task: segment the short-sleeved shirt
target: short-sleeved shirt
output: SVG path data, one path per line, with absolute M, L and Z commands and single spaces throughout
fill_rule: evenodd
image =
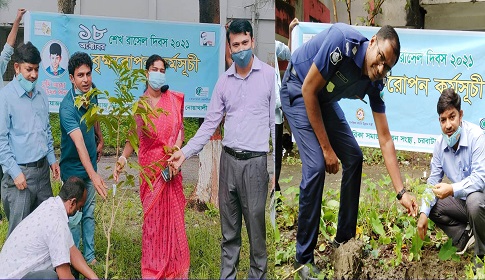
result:
M 362 99 L 368 94 L 371 108 L 374 112 L 385 113 L 385 104 L 381 97 L 381 92 L 383 88 L 383 80 L 373 82 L 366 76 L 362 72 L 366 51 L 369 43 L 367 38 L 350 26 L 342 23 L 336 23 L 329 28 L 321 32 L 300 47 L 292 54 L 291 63 L 302 83 L 308 73 L 311 66 L 314 63 L 327 83 L 319 93 L 319 101 L 323 103 L 336 102 L 343 98 L 350 99 Z M 301 92 L 289 92 L 291 101 L 301 96 Z
M 34 271 L 52 269 L 58 266 L 66 263 L 70 263 L 70 248 L 75 245 L 68 224 L 68 217 L 63 202 L 59 196 L 50 198 L 45 201 L 23 220 L 13 231 L 6 241 L 0 253 L 0 279 L 20 279 L 28 273 Z
M 63 182 L 73 175 L 87 180 L 89 177 L 84 167 L 81 162 L 78 152 L 74 143 L 70 136 L 73 131 L 80 129 L 94 170 L 97 170 L 97 157 L 94 127 L 88 130 L 85 121 L 81 121 L 82 116 L 87 112 L 87 109 L 83 107 L 77 108 L 74 104 L 75 98 L 75 94 L 72 88 L 66 95 L 60 105 L 59 112 L 60 116 L 61 138 L 61 152 L 60 163 L 61 175 Z M 97 104 L 97 102 L 94 98 L 90 102 Z

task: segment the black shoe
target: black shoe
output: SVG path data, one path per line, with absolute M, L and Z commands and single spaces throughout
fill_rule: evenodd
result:
M 331 243 L 331 246 L 335 249 L 339 248 L 340 246 L 346 243 L 346 241 L 342 242 L 339 242 L 334 239 Z
M 475 243 L 475 239 L 472 230 L 467 227 L 463 233 L 459 240 L 455 246 L 457 249 L 457 250 L 456 254 L 460 255 L 464 254 L 467 250 L 469 248 Z
M 318 277 L 321 272 L 318 268 L 314 263 L 301 264 L 296 261 L 294 263 L 294 268 L 299 270 L 298 271 L 298 278 L 304 280 L 311 280 L 318 279 Z

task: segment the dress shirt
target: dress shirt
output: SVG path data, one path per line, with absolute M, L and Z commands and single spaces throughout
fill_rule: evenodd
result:
M 13 47 L 6 43 L 0 55 L 0 74 L 3 76 L 6 71 L 7 67 L 8 64 L 14 51 Z M 3 80 L 2 78 L 2 83 L 0 83 L 0 89 L 2 89 L 4 87 Z
M 195 136 L 181 149 L 186 158 L 200 152 L 213 134 L 225 114 L 223 145 L 233 149 L 260 152 L 269 152 L 269 135 L 274 141 L 275 129 L 275 120 L 274 115 L 275 101 L 274 68 L 262 62 L 254 55 L 252 66 L 248 75 L 244 79 L 236 73 L 234 62 L 229 69 L 223 74 L 219 78 L 214 89 L 204 122 L 198 130 Z
M 482 192 L 485 188 L 485 136 L 483 130 L 476 125 L 466 121 L 462 121 L 462 132 L 459 141 L 458 147 L 456 151 L 452 148 L 448 147 L 445 141 L 441 135 L 437 141 L 434 148 L 430 175 L 427 181 L 428 185 L 431 187 L 441 182 L 445 174 L 452 183 L 454 197 L 466 200 L 467 196 L 474 192 Z M 428 216 L 431 209 L 436 203 L 437 199 L 432 192 L 430 187 L 425 192 L 432 194 L 433 198 L 429 199 L 423 198 L 420 212 L 424 213 Z
M 34 89 L 30 98 L 20 84 L 16 77 L 12 81 L 5 86 L 0 92 L 3 101 L 0 105 L 0 164 L 2 165 L 3 171 L 7 173 L 14 179 L 22 172 L 18 165 L 37 161 L 42 158 L 47 156 L 48 164 L 52 165 L 56 160 L 54 152 L 53 141 L 49 120 L 48 99 L 46 95 L 38 90 Z
M 350 25 L 342 23 L 335 23 L 329 28 L 319 33 L 300 47 L 295 50 L 291 56 L 291 64 L 302 84 L 312 65 L 315 64 L 320 73 L 327 83 L 320 91 L 318 95 L 320 103 L 324 103 L 337 102 L 342 99 L 364 99 L 366 94 L 369 98 L 369 104 L 373 112 L 381 113 L 385 113 L 385 106 L 382 91 L 384 86 L 383 80 L 379 80 L 372 82 L 366 75 L 362 75 L 365 57 L 369 43 L 368 39 Z M 301 91 L 289 91 L 290 102 L 302 96 Z
M 275 82 L 276 88 L 275 92 L 276 96 L 275 122 L 277 124 L 282 124 L 284 120 L 280 96 L 281 81 L 280 72 L 278 64 L 278 60 L 285 60 L 289 61 L 291 58 L 291 53 L 289 47 L 283 43 L 279 41 L 275 40 L 275 75 L 276 73 Z

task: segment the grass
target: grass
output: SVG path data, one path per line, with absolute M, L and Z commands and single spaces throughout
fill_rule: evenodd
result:
M 109 278 L 140 278 L 141 242 L 142 233 L 141 229 L 143 213 L 139 197 L 138 190 L 126 189 L 120 209 L 117 215 L 115 225 L 112 232 L 111 239 L 112 246 L 110 256 Z M 219 216 L 214 210 L 203 212 L 187 208 L 185 212 L 185 220 L 187 236 L 189 244 L 191 262 L 189 275 L 190 279 L 215 279 L 219 278 L 220 254 L 220 241 L 221 235 L 220 231 Z M 95 243 L 96 257 L 103 265 L 96 266 L 94 270 L 101 278 L 104 274 L 104 264 L 107 241 L 104 235 L 101 220 L 101 199 L 97 198 L 95 217 L 96 224 L 95 235 Z M 242 228 L 242 244 L 238 274 L 238 278 L 246 279 L 249 268 L 249 245 L 245 227 Z M 268 278 L 274 278 L 274 247 L 272 227 L 268 223 L 267 228 L 268 258 Z M 0 247 L 3 246 L 7 232 L 8 222 L 4 219 L 0 226 Z M 188 185 L 183 187 L 186 195 L 190 194 L 194 186 Z M 54 196 L 58 193 L 60 183 L 53 182 Z M 122 191 L 116 194 L 121 195 Z

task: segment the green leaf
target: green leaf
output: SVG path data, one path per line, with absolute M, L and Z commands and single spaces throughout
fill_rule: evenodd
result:
M 275 232 L 274 239 L 275 244 L 278 244 L 280 240 L 280 232 L 278 226 L 275 226 L 274 229 L 274 234 Z
M 421 254 L 421 250 L 423 243 L 423 242 L 420 238 L 417 230 L 415 230 L 415 234 L 413 236 L 412 241 L 412 245 L 410 251 L 412 255 L 414 260 L 420 260 Z
M 327 206 L 330 208 L 338 208 L 340 204 L 339 203 L 338 201 L 334 200 L 330 200 L 326 203 L 326 207 Z
M 374 219 L 371 219 L 372 228 L 375 233 L 381 236 L 385 236 L 385 231 L 381 222 L 380 219 L 376 218 L 372 218 Z
M 448 239 L 448 240 L 440 249 L 438 256 L 441 261 L 452 259 L 450 258 L 457 252 L 457 248 L 452 245 L 452 239 Z
M 321 253 L 322 252 L 324 251 L 326 247 L 325 243 L 324 243 L 320 244 L 320 245 L 318 249 Z

